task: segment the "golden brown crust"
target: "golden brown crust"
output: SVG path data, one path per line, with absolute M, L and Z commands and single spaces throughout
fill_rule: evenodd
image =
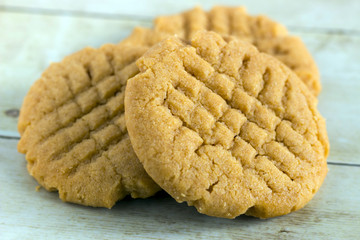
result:
M 224 39 L 214 32 L 197 32 L 193 37 L 191 45 L 175 37 L 170 37 L 152 48 L 137 61 L 140 73 L 128 81 L 125 96 L 126 123 L 132 144 L 136 153 L 149 175 L 166 191 L 179 202 L 186 201 L 190 205 L 194 205 L 199 212 L 209 215 L 230 218 L 243 214 L 266 218 L 285 214 L 303 207 L 313 196 L 323 182 L 327 171 L 326 158 L 329 148 L 324 121 L 316 109 L 317 100 L 295 74 L 274 58 L 266 54 L 258 52 L 256 48 L 245 42 L 232 38 Z
M 147 197 L 152 195 L 160 189 L 146 173 L 133 151 L 126 129 L 124 115 L 124 92 L 127 79 L 139 72 L 135 62 L 144 52 L 147 48 L 115 45 L 108 44 L 99 49 L 86 48 L 65 58 L 62 62 L 52 64 L 33 85 L 25 98 L 20 113 L 18 127 L 21 137 L 18 146 L 19 151 L 26 154 L 28 172 L 45 188 L 51 191 L 58 190 L 60 198 L 65 201 L 91 206 L 112 208 L 116 201 L 129 194 L 133 197 Z
M 321 89 L 319 73 L 315 62 L 301 39 L 288 35 L 286 28 L 282 25 L 273 21 L 265 16 L 248 16 L 244 7 L 231 7 L 217 6 L 206 12 L 199 7 L 190 10 L 176 15 L 157 17 L 154 22 L 156 32 L 175 34 L 184 39 L 189 40 L 198 30 L 209 30 L 214 31 L 224 36 L 229 35 L 235 36 L 252 43 L 261 51 L 274 56 L 294 71 L 307 86 L 316 97 L 320 93 Z

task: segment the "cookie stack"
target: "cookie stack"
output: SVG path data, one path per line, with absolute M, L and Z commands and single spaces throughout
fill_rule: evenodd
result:
M 265 218 L 283 215 L 302 208 L 314 195 L 322 184 L 327 172 L 326 158 L 330 150 L 324 120 L 318 112 L 316 95 L 320 92 L 319 74 L 315 62 L 300 39 L 289 35 L 284 27 L 263 16 L 248 16 L 243 8 L 225 7 L 215 7 L 207 13 L 198 7 L 182 14 L 155 18 L 153 29 L 136 28 L 130 36 L 118 44 L 107 44 L 98 49 L 86 48 L 65 58 L 62 62 L 52 64 L 33 85 L 24 100 L 19 119 L 18 128 L 21 135 L 17 150 L 26 154 L 28 172 L 48 191 L 58 191 L 61 200 L 89 206 L 110 208 L 119 200 L 130 194 L 134 198 L 148 198 L 163 189 L 179 202 L 185 201 L 196 208 L 201 213 L 216 217 L 233 218 L 242 214 Z

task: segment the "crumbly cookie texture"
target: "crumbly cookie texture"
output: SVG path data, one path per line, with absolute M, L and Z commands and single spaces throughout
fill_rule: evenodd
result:
M 64 201 L 90 206 L 111 208 L 115 202 L 129 194 L 135 198 L 146 198 L 156 193 L 160 188 L 146 173 L 133 150 L 127 132 L 124 115 L 124 93 L 127 80 L 139 72 L 135 62 L 148 48 L 119 46 L 108 44 L 99 49 L 87 48 L 65 58 L 62 62 L 52 64 L 33 85 L 25 98 L 20 113 L 18 127 L 21 137 L 18 146 L 19 151 L 26 154 L 28 172 L 45 188 L 50 191 L 58 191 L 60 198 Z
M 321 90 L 320 78 L 317 66 L 311 55 L 300 38 L 288 35 L 286 28 L 282 25 L 273 21 L 265 16 L 249 16 L 244 7 L 232 7 L 216 6 L 207 13 L 199 7 L 193 9 L 176 15 L 157 17 L 154 22 L 156 32 L 172 34 L 176 34 L 183 39 L 190 40 L 195 33 L 200 30 L 209 30 L 214 31 L 222 35 L 231 35 L 236 36 L 253 44 L 261 51 L 274 56 L 294 71 L 307 86 L 316 97 Z
M 136 62 L 141 72 L 129 80 L 125 92 L 125 116 L 130 138 L 136 153 L 149 175 L 166 191 L 179 202 L 185 201 L 190 205 L 194 205 L 200 213 L 218 217 L 231 218 L 244 214 L 265 218 L 283 215 L 302 208 L 314 195 L 322 184 L 327 172 L 326 158 L 329 150 L 329 145 L 324 120 L 317 110 L 317 100 L 297 76 L 280 62 L 269 55 L 260 52 L 249 43 L 232 38 L 224 38 L 213 32 L 200 31 L 194 34 L 190 44 L 175 37 L 171 37 L 150 49 Z

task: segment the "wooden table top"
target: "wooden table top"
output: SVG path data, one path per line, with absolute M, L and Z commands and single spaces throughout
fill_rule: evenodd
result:
M 198 239 L 360 239 L 360 54 L 360 1 L 356 0 L 313 0 L 291 1 L 279 0 L 209 1 L 205 0 L 191 1 L 164 1 L 156 0 L 120 1 L 110 0 L 104 1 L 66 0 L 62 1 L 20 0 L 0 0 L 0 239 Z M 135 26 L 151 27 L 153 16 L 179 12 L 200 5 L 206 10 L 219 3 L 225 5 L 243 4 L 251 14 L 264 14 L 286 25 L 290 32 L 301 37 L 313 55 L 320 69 L 323 89 L 319 98 L 319 110 L 326 119 L 331 148 L 328 160 L 329 173 L 322 187 L 311 202 L 303 209 L 285 216 L 264 220 L 243 216 L 230 220 L 210 217 L 197 213 L 195 208 L 180 204 L 164 193 L 148 199 L 126 199 L 118 202 L 113 209 L 90 208 L 62 202 L 56 193 L 50 193 L 42 189 L 36 193 L 37 182 L 27 173 L 24 155 L 18 153 L 16 147 L 19 137 L 16 126 L 18 111 L 30 86 L 50 63 L 59 61 L 65 56 L 86 46 L 98 47 L 108 42 L 115 43 L 127 36 Z

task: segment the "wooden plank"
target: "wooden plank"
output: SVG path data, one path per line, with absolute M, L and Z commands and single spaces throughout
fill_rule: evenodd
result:
M 102 239 L 195 239 L 262 239 L 266 238 L 279 239 L 356 239 L 360 234 L 360 209 L 358 205 L 360 201 L 360 188 L 356 180 L 360 174 L 360 167 L 339 166 L 329 165 L 330 170 L 324 184 L 313 200 L 303 209 L 285 216 L 264 220 L 243 216 L 230 220 L 210 217 L 197 213 L 195 209 L 184 204 L 179 204 L 165 194 L 161 194 L 156 197 L 140 200 L 125 199 L 119 202 L 112 210 L 79 206 L 74 204 L 64 204 L 58 198 L 57 193 L 50 193 L 42 189 L 38 192 L 34 191 L 37 184 L 26 172 L 26 164 L 23 156 L 16 152 L 17 141 L 0 139 L 0 196 L 0 239 L 45 239 L 52 238 L 77 239 L 81 238 Z
M 192 8 L 196 5 L 202 5 L 206 10 L 217 4 L 228 5 L 242 5 L 246 6 L 251 14 L 265 14 L 278 21 L 286 25 L 291 27 L 312 29 L 323 28 L 327 31 L 344 32 L 350 32 L 359 35 L 360 27 L 359 23 L 360 1 L 353 1 L 333 0 L 332 1 L 322 0 L 315 1 L 311 0 L 294 1 L 278 0 L 267 1 L 259 0 L 244 0 L 240 2 L 236 0 L 224 0 L 220 2 L 216 0 L 191 0 L 185 1 L 139 0 L 135 3 L 128 0 L 119 2 L 115 0 L 102 1 L 72 0 L 54 1 L 35 0 L 31 1 L 25 0 L 3 0 L 2 6 L 14 11 L 23 11 L 22 8 L 38 8 L 54 10 L 53 13 L 61 13 L 61 11 L 72 11 L 101 14 L 113 15 L 116 19 L 120 15 L 125 15 L 138 16 L 142 19 L 151 19 L 156 15 L 172 14 Z
M 125 199 L 117 204 L 112 210 L 91 208 L 62 203 L 58 198 L 56 193 L 49 193 L 42 189 L 35 193 L 36 181 L 27 174 L 25 157 L 16 152 L 17 141 L 10 138 L 18 135 L 16 128 L 16 112 L 31 84 L 51 62 L 60 60 L 65 56 L 86 46 L 97 47 L 106 42 L 117 42 L 124 37 L 137 25 L 150 26 L 149 22 L 154 15 L 175 13 L 193 7 L 196 2 L 208 9 L 219 1 L 211 0 L 166 2 L 157 0 L 149 1 L 117 1 L 80 1 L 0 0 L 0 97 L 0 239 L 43 239 L 56 238 L 77 239 L 81 238 L 102 239 L 239 239 L 357 239 L 360 235 L 360 210 L 358 206 L 360 199 L 360 189 L 358 179 L 360 175 L 359 158 L 360 127 L 357 123 L 360 112 L 359 98 L 360 84 L 360 47 L 360 25 L 360 2 L 355 0 L 347 1 L 336 0 L 326 1 L 245 0 L 241 2 L 254 14 L 263 13 L 283 23 L 303 38 L 319 65 L 322 75 L 323 91 L 319 98 L 319 109 L 326 118 L 331 145 L 331 151 L 328 161 L 339 164 L 329 164 L 330 171 L 323 186 L 315 197 L 304 209 L 286 216 L 265 220 L 260 220 L 249 217 L 239 217 L 234 220 L 218 219 L 198 214 L 195 209 L 184 204 L 178 204 L 168 196 L 163 194 L 153 198 L 142 200 Z M 220 4 L 240 4 L 236 0 L 225 1 Z
M 330 155 L 328 161 L 333 162 L 344 162 L 360 164 L 360 149 L 358 145 L 360 141 L 360 126 L 357 121 L 360 115 L 360 67 L 360 48 L 358 47 L 360 43 L 360 37 L 339 35 L 317 34 L 303 34 L 300 35 L 312 53 L 319 67 L 322 79 L 322 83 L 323 89 L 319 97 L 319 109 L 327 121 L 327 128 L 330 141 Z

